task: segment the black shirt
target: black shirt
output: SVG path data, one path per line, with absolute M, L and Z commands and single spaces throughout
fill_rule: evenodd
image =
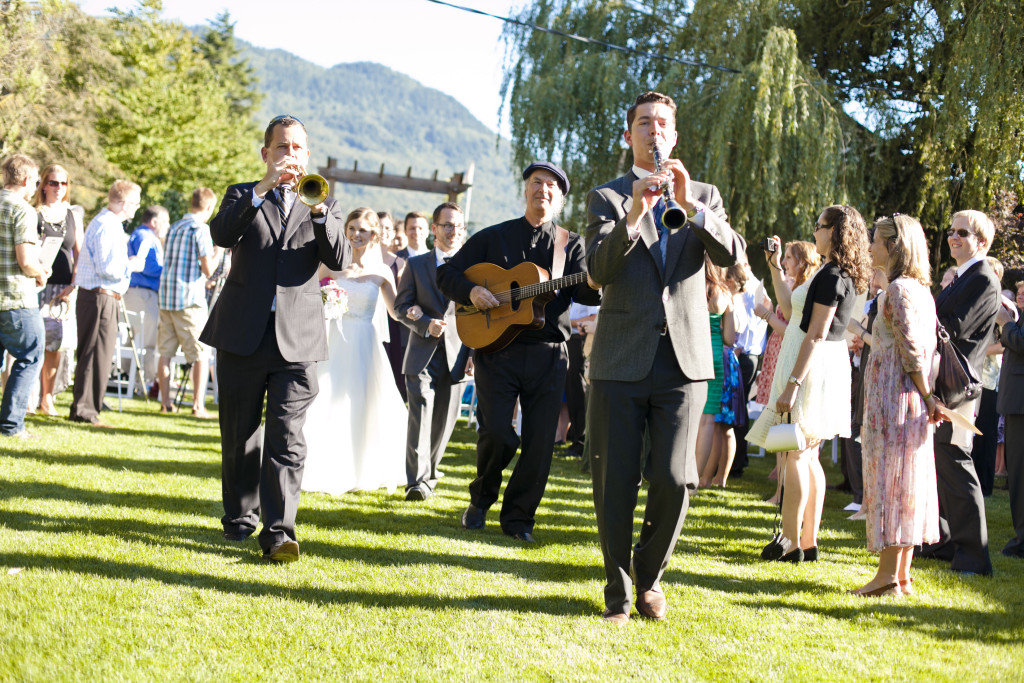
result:
M 61 222 L 55 224 L 44 221 L 41 214 L 38 214 L 38 233 L 41 238 L 54 236 L 63 238 L 63 243 L 52 265 L 52 273 L 46 284 L 55 284 L 68 285 L 72 284 L 74 260 L 73 251 L 76 237 L 75 220 L 70 208 Z
M 836 311 L 826 336 L 826 341 L 838 341 L 844 338 L 844 334 L 854 310 L 856 295 L 853 279 L 835 263 L 829 262 L 822 266 L 810 283 L 800 325 L 800 329 L 807 333 L 813 313 L 814 303 L 820 303 L 829 307 L 835 307 Z
M 445 295 L 460 304 L 471 305 L 470 293 L 475 285 L 462 275 L 466 269 L 478 263 L 491 263 L 507 269 L 528 261 L 551 272 L 554 252 L 555 226 L 550 221 L 535 229 L 523 216 L 484 229 L 474 234 L 456 254 L 437 270 L 437 284 Z M 540 329 L 528 329 L 521 332 L 512 343 L 531 343 L 542 342 L 559 343 L 568 340 L 570 333 L 568 309 L 572 300 L 583 304 L 596 305 L 600 303 L 600 293 L 583 284 L 561 289 L 554 298 L 545 305 L 545 326 Z M 569 232 L 563 276 L 585 271 L 583 239 L 579 235 Z

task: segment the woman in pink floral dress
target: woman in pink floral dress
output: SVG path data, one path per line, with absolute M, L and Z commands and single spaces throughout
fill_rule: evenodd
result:
M 876 221 L 871 251 L 874 264 L 887 272 L 890 284 L 879 300 L 880 311 L 873 330 L 873 347 L 864 375 L 865 405 L 861 432 L 864 476 L 864 503 L 867 525 L 867 549 L 880 554 L 878 572 L 865 586 L 848 592 L 859 596 L 898 595 L 911 593 L 910 567 L 915 545 L 939 540 L 938 501 L 932 437 L 934 424 L 939 418 L 930 375 L 936 344 L 936 311 L 931 291 L 927 241 L 919 221 L 911 217 L 898 214 Z

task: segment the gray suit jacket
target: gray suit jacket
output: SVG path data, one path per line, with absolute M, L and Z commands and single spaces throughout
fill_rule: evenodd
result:
M 689 224 L 671 234 L 668 243 L 666 263 L 662 264 L 658 233 L 650 211 L 641 219 L 639 240 L 629 240 L 625 218 L 632 206 L 632 187 L 637 176 L 631 171 L 626 175 L 594 189 L 588 194 L 587 265 L 590 276 L 603 286 L 601 308 L 590 361 L 590 378 L 598 380 L 638 381 L 650 373 L 663 327 L 666 323 L 676 357 L 682 371 L 690 380 L 705 380 L 714 378 L 714 369 L 704 273 L 705 251 L 715 264 L 726 266 L 736 263 L 746 246 L 744 240 L 730 228 L 718 188 L 709 184 L 692 182 L 693 196 L 706 206 L 703 229 Z
M 456 377 L 462 378 L 468 354 L 460 353 L 464 347 L 457 335 L 454 308 L 436 285 L 436 259 L 434 250 L 409 258 L 397 290 L 395 308 L 399 319 L 411 332 L 404 356 L 402 373 L 416 375 L 426 367 L 439 345 L 443 342 L 448 367 Z M 428 330 L 430 319 L 441 319 L 447 322 L 446 330 L 439 339 L 430 336 Z M 423 311 L 423 317 L 415 322 L 407 318 L 406 313 L 414 305 L 419 305 Z
M 1000 339 L 1004 349 L 997 401 L 997 411 L 1002 415 L 1017 415 L 1024 414 L 1024 329 L 1020 319 L 1016 322 L 1009 322 L 1003 326 Z

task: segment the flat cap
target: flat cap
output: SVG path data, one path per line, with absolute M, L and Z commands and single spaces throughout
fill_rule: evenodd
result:
M 535 170 L 545 170 L 555 175 L 563 195 L 568 195 L 570 187 L 569 180 L 565 171 L 558 166 L 548 161 L 534 161 L 524 170 L 522 176 L 526 181 Z

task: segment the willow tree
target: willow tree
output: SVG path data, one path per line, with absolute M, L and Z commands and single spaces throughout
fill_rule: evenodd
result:
M 805 235 L 809 217 L 824 203 L 841 201 L 856 204 L 867 217 L 892 211 L 919 214 L 938 246 L 951 210 L 987 207 L 999 189 L 1022 192 L 1024 108 L 1020 106 L 1024 66 L 1024 33 L 1011 24 L 1015 3 L 997 0 L 958 2 L 915 0 L 751 0 L 739 3 L 722 0 L 536 0 L 521 12 L 519 20 L 629 48 L 627 52 L 513 25 L 506 30 L 507 53 L 504 92 L 517 162 L 543 155 L 563 163 L 578 185 L 589 187 L 617 176 L 632 162 L 621 141 L 624 112 L 638 92 L 653 88 L 674 96 L 679 106 L 677 154 L 696 177 L 720 185 L 735 225 L 752 236 L 771 230 L 785 237 Z M 578 208 L 584 196 L 580 192 L 572 198 Z

